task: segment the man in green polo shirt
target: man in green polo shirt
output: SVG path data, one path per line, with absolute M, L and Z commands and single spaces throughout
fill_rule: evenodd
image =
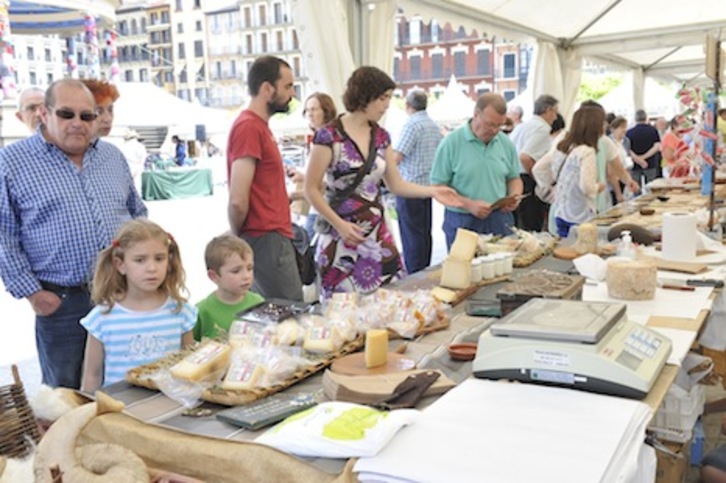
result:
M 506 235 L 511 233 L 510 227 L 514 225 L 513 211 L 517 208 L 523 187 L 520 175 L 520 162 L 514 145 L 500 129 L 506 120 L 506 102 L 499 94 L 487 93 L 479 97 L 472 119 L 445 137 L 437 149 L 431 174 L 431 184 L 451 186 L 464 198 L 463 209 L 446 207 L 443 228 L 449 249 L 459 228 L 465 228 L 480 233 Z M 509 196 L 517 197 L 500 209 L 492 209 L 492 205 L 498 200 Z

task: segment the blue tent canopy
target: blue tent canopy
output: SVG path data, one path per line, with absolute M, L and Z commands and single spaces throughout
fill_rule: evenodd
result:
M 110 27 L 115 22 L 115 10 L 120 4 L 120 0 L 52 0 L 30 1 L 18 1 L 12 0 L 8 8 L 11 32 L 17 34 L 63 34 L 84 32 L 84 17 L 89 13 L 96 17 L 101 25 Z

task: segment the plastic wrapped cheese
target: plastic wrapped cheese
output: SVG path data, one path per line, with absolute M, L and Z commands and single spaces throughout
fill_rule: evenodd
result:
M 188 380 L 194 382 L 201 380 L 214 373 L 222 371 L 226 368 L 229 363 L 231 352 L 231 347 L 226 344 L 209 341 L 200 348 L 170 368 L 170 373 L 176 378 Z
M 243 360 L 237 360 L 232 363 L 222 384 L 222 388 L 228 390 L 251 390 L 261 385 L 262 380 L 266 374 L 266 368 L 262 365 L 251 361 Z
M 324 353 L 336 351 L 341 348 L 344 342 L 343 338 L 336 327 L 331 327 L 324 326 L 320 327 L 312 327 L 308 329 L 303 344 L 303 349 L 310 352 L 317 353 Z
M 274 339 L 275 345 L 295 345 L 300 338 L 303 332 L 302 328 L 298 322 L 294 319 L 290 318 L 283 321 L 277 325 Z
M 597 253 L 598 247 L 598 227 L 591 223 L 582 223 L 577 228 L 577 240 L 573 247 L 576 252 L 581 255 L 588 253 Z
M 654 264 L 646 261 L 640 261 L 619 257 L 615 257 L 608 260 L 607 264 L 606 279 L 608 293 L 611 298 L 623 300 L 649 300 L 654 298 L 657 278 L 657 269 Z
M 240 347 L 246 344 L 249 338 L 257 325 L 250 322 L 238 320 L 233 322 L 230 328 L 229 335 L 229 343 L 234 347 Z

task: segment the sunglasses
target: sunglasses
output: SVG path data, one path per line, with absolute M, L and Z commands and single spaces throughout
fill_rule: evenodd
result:
M 99 115 L 93 112 L 87 112 L 76 113 L 73 111 L 65 109 L 56 109 L 49 107 L 47 108 L 54 111 L 56 116 L 62 119 L 66 120 L 70 120 L 75 119 L 76 115 L 84 122 L 90 123 L 96 120 Z

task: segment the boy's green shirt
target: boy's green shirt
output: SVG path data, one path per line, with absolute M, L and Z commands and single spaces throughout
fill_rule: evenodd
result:
M 238 313 L 262 303 L 265 299 L 260 295 L 253 292 L 248 292 L 243 300 L 235 304 L 227 304 L 219 300 L 214 291 L 206 298 L 195 305 L 199 309 L 197 322 L 193 330 L 193 335 L 195 340 L 200 341 L 203 337 L 212 338 L 217 337 L 219 329 L 229 332 L 230 327 L 235 318 Z

